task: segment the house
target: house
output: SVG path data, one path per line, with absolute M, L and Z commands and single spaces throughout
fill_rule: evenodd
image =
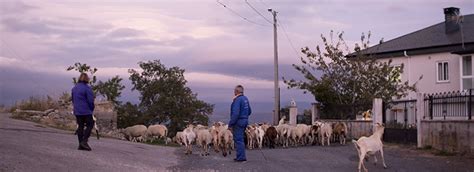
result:
M 402 82 L 408 81 L 410 85 L 416 83 L 418 92 L 427 94 L 468 90 L 474 88 L 473 69 L 474 41 L 474 14 L 464 15 L 460 15 L 460 9 L 455 7 L 444 8 L 444 21 L 422 29 L 379 44 L 362 51 L 365 54 L 370 54 L 381 61 L 386 61 L 391 60 L 394 66 L 404 64 L 404 71 L 401 77 Z M 404 122 L 410 124 L 415 122 L 413 113 L 415 112 L 413 101 L 401 102 L 398 108 L 394 107 L 390 110 L 388 118 L 392 118 L 396 122 Z M 411 92 L 403 100 L 412 100 L 416 99 L 416 92 Z M 442 112 L 446 114 L 446 109 L 441 109 Z M 462 113 L 468 113 L 464 109 Z M 420 76 L 424 76 L 420 81 Z

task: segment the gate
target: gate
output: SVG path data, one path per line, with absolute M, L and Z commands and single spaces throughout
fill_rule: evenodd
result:
M 383 104 L 383 113 L 382 120 L 385 125 L 385 129 L 383 139 L 386 142 L 398 143 L 409 144 L 417 144 L 416 113 L 416 100 L 401 100 L 399 101 L 394 101 Z

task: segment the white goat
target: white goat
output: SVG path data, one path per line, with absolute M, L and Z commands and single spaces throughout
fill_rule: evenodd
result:
M 321 143 L 322 146 L 324 146 L 325 139 L 327 140 L 327 144 L 328 146 L 330 145 L 330 141 L 332 134 L 332 128 L 331 124 L 326 122 L 322 123 L 319 122 L 320 128 L 319 136 Z
M 249 149 L 253 149 L 256 141 L 257 141 L 257 134 L 255 130 L 256 130 L 255 126 L 251 125 L 250 125 L 246 128 L 245 132 L 247 137 L 247 146 Z
M 230 130 L 229 131 L 227 126 L 222 126 L 224 127 L 221 127 L 219 132 L 218 135 L 218 143 L 224 157 L 228 156 L 226 155 L 229 154 L 229 155 L 231 154 L 231 150 L 233 146 L 233 135 L 231 131 Z
M 290 132 L 289 136 L 290 136 L 289 138 L 291 139 L 293 147 L 294 146 L 298 146 L 299 143 L 301 143 L 301 139 L 303 135 L 303 131 L 304 132 L 302 127 L 294 126 L 290 126 L 289 130 Z
M 126 139 L 132 141 L 132 142 L 136 142 L 138 141 L 142 142 L 147 130 L 147 127 L 144 125 L 133 125 L 135 126 L 128 127 L 122 130 L 121 133 L 123 133 Z
M 297 132 L 297 136 L 299 140 L 299 143 L 303 145 L 306 145 L 310 136 L 311 128 L 309 125 L 303 124 L 297 124 L 297 126 L 295 127 L 297 127 L 299 131 Z
M 182 140 L 184 143 L 186 151 L 185 152 L 186 155 L 191 154 L 192 154 L 192 143 L 195 141 L 196 135 L 193 130 L 194 130 L 194 125 L 190 124 L 187 128 L 183 130 L 182 139 Z
M 179 132 L 177 132 L 175 138 L 174 136 L 173 141 L 180 145 L 184 145 L 184 141 L 183 143 L 182 138 L 183 132 L 181 131 Z
M 278 138 L 279 144 L 281 144 L 284 148 L 287 147 L 288 147 L 288 141 L 290 133 L 290 125 L 286 124 L 279 124 L 279 125 L 275 127 L 277 131 L 279 140 Z
M 212 142 L 213 144 L 214 150 L 216 153 L 219 152 L 218 137 L 220 129 L 220 127 L 223 127 L 219 125 L 216 124 L 218 123 L 215 123 L 209 130 L 211 134 L 212 138 Z
M 256 133 L 258 148 L 261 149 L 262 149 L 263 145 L 263 141 L 265 133 L 265 132 L 262 126 L 258 126 L 256 129 Z
M 356 141 L 352 140 L 358 152 L 359 158 L 358 171 L 360 172 L 361 171 L 361 167 L 363 167 L 366 172 L 368 171 L 364 164 L 364 159 L 365 159 L 367 155 L 374 155 L 374 161 L 375 165 L 377 163 L 377 159 L 375 155 L 376 152 L 380 152 L 384 168 L 387 168 L 387 166 L 384 159 L 382 138 L 384 131 L 384 126 L 383 126 L 378 123 L 377 122 L 375 131 L 371 136 L 367 137 L 363 136 Z
M 197 139 L 196 137 L 196 142 L 199 146 L 203 147 L 202 148 L 201 156 L 205 156 L 209 155 L 209 147 L 212 141 L 212 136 L 208 129 L 202 128 L 203 129 L 199 129 L 196 131 Z
M 96 132 L 97 139 L 99 140 L 100 138 L 99 131 L 97 123 L 97 117 L 96 119 L 95 115 L 92 115 L 94 123 L 94 126 L 93 127 Z M 77 123 L 76 126 L 76 130 L 74 134 L 77 135 L 77 132 L 79 131 L 77 131 L 79 127 Z
M 168 131 L 167 127 L 163 125 L 153 125 L 149 126 L 146 132 L 146 134 L 147 140 L 152 139 L 158 139 L 163 138 L 165 140 L 165 144 L 168 144 L 166 137 L 167 137 Z

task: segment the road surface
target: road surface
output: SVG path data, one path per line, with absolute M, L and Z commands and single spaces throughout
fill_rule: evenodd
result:
M 77 150 L 76 138 L 72 132 L 49 128 L 35 123 L 7 118 L 8 114 L 0 114 L 0 171 L 142 171 L 269 171 L 273 172 L 290 171 L 356 171 L 358 158 L 354 147 L 352 143 L 342 146 L 335 144 L 329 147 L 316 146 L 280 149 L 247 150 L 248 162 L 242 163 L 232 162 L 235 154 L 225 157 L 213 151 L 210 156 L 204 157 L 199 155 L 200 149 L 194 148 L 193 155 L 184 155 L 184 148 L 156 146 L 104 138 L 97 140 L 91 137 L 90 144 L 94 151 L 89 152 Z M 384 170 L 380 163 L 374 166 L 372 158 L 366 165 L 370 171 L 397 172 L 411 171 L 420 172 L 424 171 L 435 172 L 439 171 L 458 172 L 474 172 L 474 159 L 456 156 L 435 156 L 427 152 L 393 146 L 385 146 L 385 153 L 386 161 L 389 169 Z
M 0 114 L 0 171 L 101 171 L 161 171 L 178 164 L 178 156 L 175 154 L 176 148 L 168 147 L 161 147 L 112 139 L 102 138 L 98 141 L 93 137 L 90 138 L 90 145 L 93 150 L 89 152 L 77 150 L 78 145 L 76 136 L 70 131 L 66 131 L 44 127 L 35 123 L 8 118 L 6 114 Z

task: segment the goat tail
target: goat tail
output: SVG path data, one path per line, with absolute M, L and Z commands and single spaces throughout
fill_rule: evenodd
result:
M 355 147 L 358 148 L 357 140 L 353 139 L 352 138 L 352 143 L 354 143 Z
M 352 142 L 353 144 L 354 142 L 354 145 L 357 150 L 358 154 L 360 154 L 360 151 L 359 146 L 357 141 L 353 139 Z

